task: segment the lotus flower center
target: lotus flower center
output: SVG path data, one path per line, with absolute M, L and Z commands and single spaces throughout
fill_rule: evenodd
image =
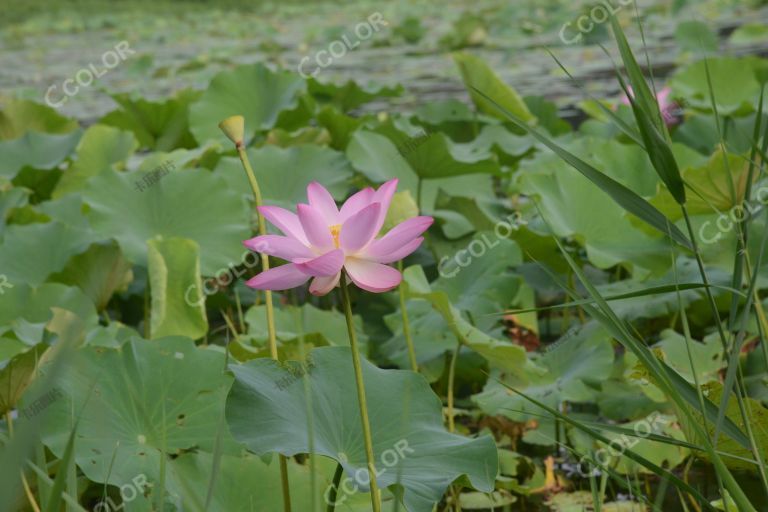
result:
M 337 224 L 329 227 L 329 229 L 333 239 L 335 247 L 338 249 L 340 246 L 339 237 L 341 229 L 341 224 Z

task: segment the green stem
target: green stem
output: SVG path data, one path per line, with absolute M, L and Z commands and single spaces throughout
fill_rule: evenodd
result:
M 250 163 L 245 149 L 242 143 L 238 143 L 236 146 L 238 154 L 251 186 L 257 208 L 258 228 L 259 233 L 262 237 L 267 234 L 265 219 L 258 210 L 263 204 L 261 192 L 256 178 Z M 264 290 L 265 297 L 270 355 L 273 360 L 279 361 L 279 357 L 277 349 L 276 334 L 272 293 L 270 290 Z M 285 512 L 291 512 L 290 492 L 287 469 L 287 462 L 285 456 L 279 455 L 279 461 L 282 487 L 283 503 Z M 268 255 L 261 253 L 262 272 L 270 269 Z
M 454 432 L 455 428 L 454 415 L 454 392 L 455 372 L 458 356 L 462 346 L 461 342 L 459 342 L 454 352 L 453 352 L 449 367 L 447 390 L 447 405 L 448 427 L 449 432 Z
M 341 464 L 337 464 L 337 467 L 335 471 L 331 488 L 330 492 L 328 496 L 326 512 L 334 512 L 335 510 L 336 501 L 338 489 L 343 471 L 343 467 Z
M 381 506 L 379 492 L 376 480 L 377 473 L 375 468 L 373 447 L 368 414 L 365 391 L 360 359 L 359 349 L 353 321 L 351 305 L 347 285 L 346 274 L 342 271 L 340 279 L 340 284 L 352 356 L 363 431 L 367 463 L 369 475 L 371 497 L 373 512 L 381 512 Z
M 406 307 L 405 289 L 402 284 L 399 287 L 399 296 L 403 325 L 403 332 L 407 346 L 409 358 L 412 370 L 417 373 L 419 372 L 413 341 L 411 334 L 409 320 Z M 403 263 L 401 259 L 398 263 L 398 270 L 403 274 Z

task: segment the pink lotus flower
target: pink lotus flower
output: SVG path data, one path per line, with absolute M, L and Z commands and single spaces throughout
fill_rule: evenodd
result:
M 386 264 L 400 260 L 415 251 L 424 240 L 420 235 L 432 224 L 433 218 L 426 216 L 413 217 L 399 224 L 380 238 L 375 238 L 382 228 L 398 179 L 385 182 L 377 191 L 369 187 L 354 194 L 339 210 L 330 193 L 316 181 L 307 186 L 308 204 L 297 205 L 297 214 L 276 206 L 261 206 L 259 212 L 287 236 L 271 235 L 259 236 L 243 242 L 250 249 L 286 260 L 291 263 L 262 272 L 245 283 L 252 288 L 267 290 L 284 290 L 302 285 L 311 278 L 310 292 L 315 295 L 325 295 L 339 283 L 342 270 L 346 272 L 353 283 L 365 290 L 377 293 L 386 292 L 398 286 L 403 278 L 400 272 Z
M 678 123 L 680 120 L 676 114 L 677 114 L 680 108 L 678 104 L 673 100 L 670 97 L 672 91 L 670 87 L 663 87 L 658 93 L 656 98 L 664 121 L 667 126 L 672 126 Z M 629 98 L 625 95 L 621 98 L 621 103 L 625 105 L 630 105 Z M 634 94 L 631 86 L 628 86 L 629 93 L 634 97 Z

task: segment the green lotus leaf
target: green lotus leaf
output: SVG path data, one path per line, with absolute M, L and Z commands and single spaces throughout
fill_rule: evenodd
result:
M 150 332 L 152 338 L 171 336 L 186 336 L 193 339 L 203 338 L 208 330 L 208 322 L 205 307 L 205 298 L 202 294 L 202 282 L 200 277 L 199 246 L 195 241 L 181 238 L 163 238 L 159 237 L 148 241 L 148 267 L 151 292 L 151 319 Z
M 421 267 L 415 266 L 406 269 L 403 278 L 408 287 L 406 292 L 409 297 L 427 300 L 442 317 L 455 337 L 454 348 L 456 342 L 460 342 L 484 357 L 490 365 L 512 373 L 519 373 L 526 364 L 525 348 L 508 341 L 497 339 L 487 334 L 478 327 L 483 326 L 488 330 L 499 318 L 483 318 L 482 311 L 488 311 L 489 306 L 495 313 L 500 309 L 499 304 L 509 301 L 509 296 L 504 298 L 503 293 L 517 294 L 509 287 L 504 285 L 484 291 L 487 295 L 474 302 L 470 299 L 471 295 L 456 292 L 469 282 L 477 283 L 479 275 L 467 273 L 466 281 L 458 282 L 450 282 L 450 278 L 443 277 L 435 282 L 435 286 L 430 286 Z M 473 323 L 466 319 L 467 308 L 477 312 L 479 322 Z M 456 297 L 466 297 L 469 302 L 464 302 Z M 415 348 L 418 358 L 419 348 L 418 343 Z M 492 297 L 496 293 L 500 293 L 496 297 Z
M 655 346 L 662 351 L 664 362 L 691 383 L 705 384 L 711 382 L 720 382 L 720 371 L 725 363 L 722 358 L 722 346 L 718 337 L 710 336 L 706 337 L 702 342 L 691 340 L 690 345 L 690 357 L 688 351 L 686 341 L 684 336 L 670 329 L 661 332 L 661 341 Z M 695 368 L 697 380 L 693 376 L 693 368 Z
M 579 453 L 600 452 L 599 461 L 619 473 L 625 475 L 638 474 L 653 474 L 650 470 L 621 454 L 624 450 L 631 451 L 658 465 L 672 468 L 677 467 L 689 454 L 689 449 L 671 444 L 661 443 L 647 437 L 651 434 L 660 435 L 681 441 L 685 441 L 685 437 L 674 416 L 662 415 L 657 412 L 652 413 L 635 421 L 615 425 L 628 430 L 635 435 L 624 434 L 613 431 L 601 431 L 596 427 L 598 431 L 611 441 L 610 446 L 605 443 L 594 441 L 589 437 L 573 435 L 573 429 L 569 429 L 569 433 L 574 440 L 574 446 Z
M 485 197 L 492 196 L 493 186 L 492 176 L 484 172 L 480 174 L 467 174 L 479 169 L 473 164 L 454 161 L 452 168 L 456 174 L 443 177 L 439 168 L 435 168 L 430 171 L 431 179 L 424 179 L 422 183 L 421 197 L 419 199 L 419 177 L 406 158 L 401 155 L 395 144 L 384 135 L 359 129 L 353 136 L 347 148 L 347 156 L 354 167 L 360 171 L 372 182 L 381 183 L 393 178 L 400 179 L 398 190 L 409 190 L 425 212 L 431 212 L 440 189 L 451 195 L 467 197 Z M 480 170 L 487 170 L 491 167 L 479 166 Z M 443 158 L 452 158 L 444 154 Z
M 275 308 L 275 325 L 277 339 L 284 343 L 294 341 L 303 336 L 309 336 L 318 335 L 323 338 L 325 344 L 340 346 L 349 346 L 346 321 L 343 313 L 335 310 L 326 310 L 320 309 L 310 304 L 305 304 L 301 307 L 287 306 Z M 268 337 L 266 318 L 266 305 L 257 305 L 249 309 L 245 315 L 245 320 L 249 327 L 248 334 L 261 341 L 266 341 Z M 354 315 L 354 322 L 359 343 L 363 347 L 367 346 L 368 337 L 363 330 L 363 322 L 360 316 Z
M 77 286 L 87 294 L 99 310 L 103 310 L 106 306 L 114 293 L 125 288 L 132 278 L 131 266 L 123 256 L 119 248 L 115 242 L 101 244 L 93 244 L 86 251 L 71 258 L 65 267 L 60 272 L 49 277 L 49 281 L 57 282 L 69 285 Z
M 681 49 L 691 51 L 695 53 L 703 53 L 717 50 L 719 45 L 717 36 L 708 25 L 700 21 L 692 20 L 680 22 L 675 31 L 675 38 Z
M 397 119 L 396 122 L 389 121 L 378 126 L 371 131 L 386 136 L 395 146 L 400 155 L 407 161 L 409 167 L 422 179 L 439 178 L 478 173 L 497 174 L 501 172 L 499 167 L 490 151 L 490 145 L 484 146 L 471 143 L 462 144 L 454 142 L 444 134 L 437 132 L 430 133 L 412 126 L 402 119 Z
M 526 376 L 529 381 L 527 385 L 520 383 L 519 379 L 497 375 L 489 380 L 482 392 L 473 396 L 473 401 L 487 414 L 494 415 L 501 414 L 517 421 L 523 421 L 531 417 L 527 413 L 541 414 L 541 409 L 523 397 L 511 391 L 497 380 L 500 378 L 518 391 L 552 407 L 558 407 L 562 401 L 579 402 L 586 402 L 594 400 L 596 389 L 589 386 L 590 382 L 598 383 L 607 378 L 612 370 L 614 355 L 611 341 L 604 329 L 590 323 L 580 330 L 569 334 L 545 353 L 535 360 L 536 365 L 545 370 L 528 370 Z
M 94 230 L 102 236 L 116 239 L 127 259 L 136 264 L 147 266 L 147 241 L 157 236 L 187 238 L 196 241 L 200 247 L 200 264 L 202 275 L 213 275 L 218 271 L 240 261 L 243 253 L 242 241 L 249 237 L 248 211 L 239 193 L 232 190 L 222 178 L 205 170 L 174 170 L 162 175 L 157 175 L 154 184 L 142 184 L 140 173 L 105 172 L 91 179 L 83 193 L 84 201 L 90 206 L 89 217 Z
M 349 80 L 341 86 L 333 83 L 324 83 L 310 77 L 307 82 L 307 87 L 308 91 L 318 102 L 331 104 L 343 112 L 347 112 L 373 100 L 381 98 L 388 98 L 400 96 L 404 90 L 403 86 L 399 84 L 393 87 L 381 86 L 362 86 L 353 80 Z
M 288 455 L 313 452 L 337 460 L 358 489 L 367 490 L 367 471 L 358 403 L 349 393 L 355 388 L 350 350 L 343 347 L 325 347 L 312 350 L 307 368 L 292 362 L 287 368 L 272 360 L 256 359 L 242 365 L 230 365 L 236 379 L 226 405 L 227 422 L 233 435 L 257 454 L 276 452 Z M 365 381 L 378 483 L 381 488 L 389 487 L 412 512 L 429 512 L 451 483 L 465 474 L 472 486 L 483 492 L 492 492 L 498 467 L 495 443 L 490 437 L 471 439 L 446 432 L 443 425 L 440 403 L 421 376 L 407 371 L 380 369 L 363 359 L 362 368 Z M 304 379 L 304 386 L 296 382 Z
M 758 453 L 765 453 L 768 448 L 768 431 L 765 427 L 768 423 L 768 409 L 760 402 L 750 397 L 743 397 L 744 404 L 749 412 L 750 421 Z M 721 428 L 717 442 L 718 450 L 742 458 L 723 457 L 723 461 L 730 467 L 741 469 L 757 470 L 755 465 L 741 459 L 754 460 L 752 452 L 724 433 Z M 731 394 L 725 413 L 725 417 L 731 419 L 744 433 L 746 430 L 737 398 Z M 704 397 L 716 405 L 721 403 L 723 388 L 722 384 L 718 382 L 711 382 L 703 386 Z M 693 410 L 694 420 L 706 425 L 707 434 L 710 438 L 714 438 L 715 425 L 711 422 L 705 422 L 699 413 Z M 690 428 L 684 422 L 682 426 L 687 438 L 694 443 L 700 443 Z
M 214 456 L 205 452 L 183 454 L 169 463 L 168 487 L 172 502 L 180 509 L 202 511 L 205 507 L 210 481 L 214 481 L 208 510 L 233 512 L 272 511 L 283 510 L 280 473 L 276 458 L 269 464 L 250 454 L 221 456 L 215 477 L 210 474 L 214 464 Z M 323 499 L 326 490 L 331 483 L 333 468 L 326 460 L 317 461 L 315 489 L 313 495 L 311 486 L 313 478 L 309 464 L 300 465 L 290 459 L 287 466 L 291 492 L 291 506 L 294 511 L 316 511 L 325 510 L 326 505 Z M 351 506 L 350 499 L 336 505 L 338 512 L 363 512 L 370 507 L 370 499 L 361 507 Z
M 0 245 L 0 268 L 11 283 L 24 283 L 38 285 L 46 281 L 48 276 L 63 269 L 71 257 L 84 252 L 93 240 L 93 235 L 58 222 L 49 222 L 24 225 L 10 225 L 5 230 L 5 235 Z
M 688 187 L 697 193 L 689 194 L 686 206 L 690 215 L 715 213 L 715 211 L 726 212 L 734 206 L 743 202 L 747 184 L 749 163 L 747 159 L 739 155 L 728 153 L 726 157 L 721 150 L 717 150 L 703 166 L 688 167 L 683 170 L 682 176 Z M 660 189 L 658 195 L 652 199 L 651 203 L 670 219 L 675 221 L 683 217 L 681 210 L 666 189 Z
M 76 150 L 75 160 L 69 168 L 64 171 L 53 193 L 54 198 L 73 192 L 81 190 L 90 178 L 112 168 L 116 164 L 126 161 L 138 147 L 138 143 L 132 133 L 103 125 L 93 125 L 84 132 Z
M 28 100 L 3 97 L 0 101 L 0 140 L 16 139 L 31 131 L 50 134 L 70 134 L 78 129 L 78 124 L 76 120 L 61 115 L 51 107 Z
M 221 426 L 224 402 L 231 380 L 224 372 L 224 355 L 218 351 L 197 348 L 189 338 L 170 337 L 149 341 L 135 339 L 118 348 L 84 347 L 77 351 L 57 385 L 65 397 L 48 406 L 42 428 L 43 441 L 59 458 L 63 452 L 74 421 L 72 410 L 79 416 L 74 460 L 88 479 L 118 486 L 129 484 L 136 476 L 143 475 L 150 484 L 149 493 L 157 492 L 161 462 L 165 458 L 166 464 L 182 453 L 193 450 L 212 452 L 218 434 L 222 435 L 222 454 L 236 455 L 238 450 Z M 45 374 L 47 366 L 43 365 L 40 370 Z
M 30 167 L 36 169 L 52 169 L 62 163 L 75 147 L 82 134 L 79 129 L 65 134 L 51 134 L 29 131 L 14 140 L 0 140 L 0 177 L 12 179 L 25 167 Z
M 98 324 L 98 316 L 92 301 L 78 288 L 55 283 L 47 283 L 34 288 L 25 283 L 13 283 L 13 288 L 4 288 L 0 294 L 0 332 L 6 329 L 16 332 L 16 337 L 22 341 L 28 337 L 23 334 L 33 328 L 40 331 L 41 336 L 43 330 L 53 333 L 60 334 L 71 325 L 81 330 L 83 337 L 88 330 Z
M 273 71 L 264 65 L 259 63 L 251 65 L 244 65 L 230 71 L 224 71 L 216 75 L 200 98 L 190 106 L 189 113 L 190 130 L 200 144 L 212 139 L 225 144 L 231 144 L 218 127 L 220 121 L 234 115 L 244 115 L 246 122 L 246 138 L 250 139 L 256 132 L 272 128 L 277 121 L 280 113 L 298 106 L 298 95 L 306 89 L 305 82 L 299 75 L 285 71 Z
M 112 99 L 121 107 L 105 115 L 99 122 L 103 124 L 133 132 L 142 147 L 160 151 L 170 151 L 177 148 L 191 148 L 195 146 L 195 142 L 189 130 L 188 111 L 189 105 L 200 97 L 201 92 L 187 89 L 176 92 L 174 97 L 162 102 L 149 101 L 143 98 L 133 98 L 127 94 L 113 94 Z
M 706 69 L 708 65 L 712 89 L 719 115 L 725 115 L 743 113 L 753 110 L 760 94 L 760 84 L 756 75 L 757 69 L 762 65 L 759 59 L 752 57 L 735 58 L 731 57 L 718 57 L 699 61 L 684 67 L 677 71 L 671 80 L 670 84 L 676 96 L 685 98 L 687 103 L 692 107 L 706 111 L 711 110 L 711 101 Z
M 315 180 L 323 184 L 334 196 L 338 200 L 343 200 L 349 188 L 349 182 L 352 176 L 352 170 L 343 154 L 325 147 L 303 145 L 286 148 L 267 146 L 258 149 L 250 148 L 248 154 L 260 187 L 265 204 L 276 205 L 295 211 L 296 203 L 306 202 L 306 187 L 310 182 Z M 243 197 L 252 198 L 249 183 L 238 158 L 223 158 L 216 169 L 216 173 L 224 176 L 232 189 L 240 191 Z
M 496 238 L 491 234 L 486 234 L 490 243 L 483 246 L 487 252 L 466 262 L 460 256 L 460 264 L 447 256 L 439 261 L 440 277 L 431 284 L 427 282 L 422 269 L 417 266 L 408 267 L 403 274 L 409 300 L 406 304 L 417 359 L 421 365 L 442 357 L 446 351 L 453 351 L 460 340 L 487 359 L 491 365 L 496 365 L 512 372 L 519 372 L 526 360 L 525 351 L 522 347 L 502 339 L 499 312 L 509 308 L 521 295 L 526 287 L 519 277 L 508 271 L 509 266 L 522 261 L 522 255 L 516 244 L 509 240 Z M 402 329 L 402 312 L 398 310 L 384 318 L 393 335 L 382 347 L 382 352 L 391 360 L 403 368 L 407 367 L 406 345 Z M 468 257 L 468 243 L 460 248 Z M 483 241 L 482 235 L 472 240 Z
M 349 143 L 351 136 L 357 129 L 361 125 L 365 122 L 365 118 L 351 117 L 330 106 L 325 106 L 320 109 L 316 115 L 318 124 L 323 127 L 330 133 L 331 137 L 330 147 L 340 151 L 344 151 Z
M 536 118 L 529 110 L 522 98 L 514 89 L 503 82 L 487 63 L 478 57 L 464 52 L 454 53 L 454 59 L 458 67 L 465 85 L 476 108 L 481 112 L 500 119 L 507 120 L 496 108 L 478 94 L 477 89 L 492 98 L 507 111 L 512 113 L 525 122 L 535 122 Z
M 519 185 L 522 192 L 536 197 L 539 210 L 556 235 L 575 237 L 586 249 L 589 260 L 599 268 L 607 268 L 622 263 L 631 264 L 636 275 L 641 277 L 652 272 L 661 273 L 669 266 L 669 247 L 665 240 L 634 225 L 624 209 L 579 173 L 575 172 L 557 156 L 551 153 L 542 153 L 521 165 L 522 171 L 519 175 Z M 605 163 L 601 168 L 640 195 L 651 196 L 655 193 L 658 180 L 645 155 L 639 148 L 619 145 L 611 141 L 583 140 L 577 144 L 577 152 L 587 153 Z

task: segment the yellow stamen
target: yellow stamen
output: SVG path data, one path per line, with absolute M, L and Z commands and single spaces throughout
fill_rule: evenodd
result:
M 341 224 L 337 224 L 329 227 L 331 235 L 332 235 L 335 247 L 338 248 L 340 247 L 339 237 L 341 229 Z

